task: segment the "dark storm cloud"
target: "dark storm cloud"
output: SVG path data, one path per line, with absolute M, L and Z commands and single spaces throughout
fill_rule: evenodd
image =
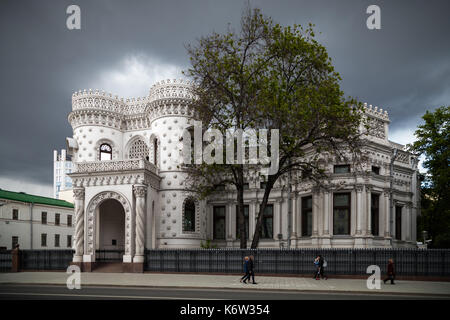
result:
M 244 1 L 215 1 L 209 0 L 175 1 L 32 1 L 2 0 L 0 4 L 0 89 L 0 151 L 0 176 L 48 184 L 52 183 L 52 150 L 64 148 L 65 136 L 71 136 L 71 129 L 66 118 L 71 109 L 71 95 L 75 90 L 86 88 L 101 71 L 115 68 L 128 54 L 143 53 L 184 69 L 189 65 L 183 45 L 213 31 L 223 32 L 229 23 L 237 29 Z M 335 66 L 343 78 L 342 86 L 346 94 L 388 110 L 392 121 L 391 127 L 414 126 L 426 109 L 432 109 L 450 100 L 450 18 L 450 2 L 443 1 L 312 1 L 251 1 L 252 5 L 261 8 L 264 13 L 283 25 L 314 23 L 321 33 L 318 38 L 327 48 Z M 82 9 L 81 31 L 69 31 L 66 27 L 66 7 L 77 3 Z M 382 30 L 371 31 L 366 28 L 366 7 L 377 3 L 381 9 Z

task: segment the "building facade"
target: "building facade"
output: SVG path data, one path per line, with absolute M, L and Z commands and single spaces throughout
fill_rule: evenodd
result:
M 72 95 L 72 111 L 67 118 L 73 129 L 73 137 L 67 138 L 67 147 L 75 166 L 71 176 L 73 183 L 76 221 L 74 262 L 95 263 L 97 249 L 123 249 L 123 262 L 143 263 L 144 248 L 200 247 L 202 242 L 209 240 L 221 247 L 239 247 L 236 223 L 236 194 L 233 188 L 225 186 L 213 196 L 201 201 L 183 188 L 186 174 L 178 164 L 183 132 L 192 126 L 196 116 L 190 105 L 192 99 L 189 82 L 181 80 L 165 80 L 157 83 L 151 88 L 148 97 L 125 99 L 96 90 L 80 91 Z M 294 184 L 289 191 L 287 179 L 279 179 L 270 196 L 269 206 L 264 216 L 260 247 L 278 247 L 288 245 L 292 248 L 314 247 L 335 248 L 408 247 L 415 246 L 418 205 L 417 159 L 403 150 L 403 146 L 388 140 L 389 119 L 386 111 L 365 105 L 366 115 L 374 126 L 366 135 L 365 152 L 370 156 L 361 170 L 334 157 L 324 155 L 322 161 L 332 178 L 329 184 L 320 188 L 307 184 Z M 249 171 L 245 193 L 245 212 L 250 243 L 254 231 L 257 212 L 263 195 L 264 177 Z M 292 200 L 292 211 L 288 210 L 289 196 Z
M 53 170 L 54 178 L 53 182 L 54 196 L 55 199 L 60 199 L 60 193 L 64 191 L 71 190 L 72 188 L 72 181 L 69 175 L 73 169 L 73 165 L 71 160 L 67 157 L 66 150 L 62 149 L 60 155 L 55 149 L 53 152 L 53 165 L 54 169 Z
M 39 196 L 31 195 L 21 192 L 13 192 L 0 189 L 0 248 L 7 249 L 13 249 L 15 244 L 19 244 L 21 249 L 72 249 L 73 245 L 74 217 L 73 214 L 73 204 L 63 201 Z

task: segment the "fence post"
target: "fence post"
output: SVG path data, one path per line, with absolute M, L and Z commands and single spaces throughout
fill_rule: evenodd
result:
M 11 268 L 11 272 L 19 272 L 21 263 L 19 245 L 18 245 L 12 250 L 11 254 L 12 260 Z

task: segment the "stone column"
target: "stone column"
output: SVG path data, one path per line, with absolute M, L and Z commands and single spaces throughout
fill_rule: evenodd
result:
M 330 224 L 330 216 L 331 194 L 330 190 L 325 189 L 323 192 L 323 227 L 322 244 L 322 248 L 331 248 Z
M 411 215 L 412 202 L 407 202 L 406 205 L 406 221 L 405 219 L 406 229 L 405 240 L 409 242 L 410 240 L 411 242 L 411 220 L 412 222 Z
M 291 210 L 292 210 L 291 231 L 291 248 L 296 248 L 297 244 L 296 245 L 296 241 L 298 237 L 297 233 L 298 225 L 298 216 L 299 212 L 298 203 L 298 192 L 294 192 L 291 200 L 292 202 Z
M 330 208 L 331 194 L 329 190 L 324 190 L 323 212 L 323 235 L 325 236 L 329 236 L 330 234 L 329 222 L 330 218 Z
M 75 187 L 73 190 L 74 196 L 75 225 L 75 232 L 74 236 L 75 248 L 75 253 L 73 258 L 73 262 L 80 263 L 80 265 L 83 261 L 84 247 L 84 226 L 85 228 L 84 219 L 84 212 L 85 192 L 84 188 Z
M 280 242 L 278 239 L 278 234 L 281 233 L 280 216 L 282 199 L 276 199 L 274 203 L 273 212 L 273 239 L 277 241 L 278 243 Z
M 384 189 L 383 193 L 384 199 L 384 209 L 385 213 L 384 218 L 385 216 L 384 236 L 389 239 L 391 238 L 390 225 L 390 203 L 389 198 L 390 194 L 389 189 Z
M 237 222 L 233 221 L 233 217 L 236 218 L 237 214 L 237 208 L 236 210 L 237 202 L 236 202 L 229 200 L 226 206 L 225 221 L 225 230 L 226 234 L 225 236 L 227 244 L 227 247 L 233 247 L 233 241 L 235 238 L 235 234 L 233 234 L 233 225 Z
M 312 193 L 312 223 L 313 227 L 311 239 L 312 239 L 312 244 L 314 247 L 318 247 L 319 243 L 318 242 L 319 233 L 318 228 L 318 220 L 320 212 L 319 211 L 319 192 L 320 192 L 319 188 L 313 188 Z
M 146 221 L 145 220 L 147 210 L 146 209 L 146 205 L 147 187 L 144 185 L 133 185 L 133 192 L 135 197 L 136 209 L 136 215 L 135 250 L 135 255 L 133 259 L 133 263 L 136 263 L 138 268 L 142 267 L 142 271 L 143 270 L 145 242 Z M 141 271 L 134 268 L 136 272 Z
M 355 248 L 361 248 L 365 247 L 364 242 L 364 240 L 362 236 L 363 224 L 363 185 L 357 185 L 355 186 L 356 194 L 356 225 L 355 244 Z
M 373 189 L 369 186 L 365 186 L 366 192 L 366 204 L 367 216 L 366 231 L 366 235 L 370 236 L 372 235 L 371 224 L 372 217 L 371 212 L 371 189 Z
M 363 205 L 362 201 L 363 197 L 362 196 L 363 186 L 361 185 L 357 185 L 355 186 L 356 192 L 356 213 L 357 211 L 356 219 L 356 233 L 357 237 L 362 235 L 362 231 L 363 223 L 362 225 L 363 217 Z

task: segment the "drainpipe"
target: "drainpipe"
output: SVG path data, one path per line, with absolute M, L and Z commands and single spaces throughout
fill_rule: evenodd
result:
M 30 249 L 33 249 L 33 208 L 34 204 L 32 201 L 30 204 Z

